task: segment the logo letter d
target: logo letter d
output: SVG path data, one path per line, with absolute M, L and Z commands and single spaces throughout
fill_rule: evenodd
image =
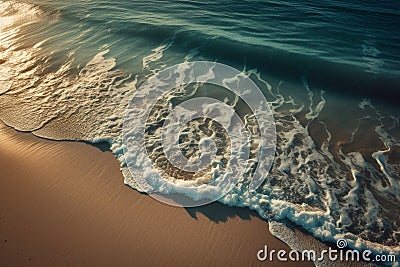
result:
M 263 247 L 265 248 L 258 251 L 257 256 L 258 260 L 263 261 L 265 261 L 267 259 L 268 255 L 267 253 L 268 249 L 267 245 L 266 245 Z

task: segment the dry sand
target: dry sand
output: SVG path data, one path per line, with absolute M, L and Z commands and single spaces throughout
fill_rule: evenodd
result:
M 46 266 L 66 265 L 71 266 L 93 265 L 168 266 L 272 266 L 267 262 L 259 263 L 256 257 L 257 251 L 267 243 L 270 249 L 290 249 L 287 245 L 272 236 L 268 230 L 268 223 L 246 209 L 230 208 L 219 203 L 197 208 L 188 209 L 172 207 L 161 203 L 124 185 L 118 162 L 110 152 L 104 152 L 87 144 L 75 142 L 59 142 L 40 139 L 28 133 L 20 133 L 0 124 L 0 266 L 19 266 L 23 265 Z M 299 263 L 284 263 L 274 262 L 273 266 L 288 265 L 299 266 Z M 311 262 L 301 264 L 312 266 Z

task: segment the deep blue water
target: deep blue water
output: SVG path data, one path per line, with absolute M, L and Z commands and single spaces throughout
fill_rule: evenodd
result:
M 101 46 L 104 42 L 109 44 L 113 52 L 120 54 L 128 54 L 137 50 L 138 46 L 128 46 L 141 40 L 148 45 L 161 43 L 169 38 L 175 38 L 170 50 L 185 54 L 192 49 L 197 49 L 200 55 L 210 60 L 215 60 L 236 65 L 246 64 L 275 76 L 298 80 L 304 73 L 308 76 L 310 83 L 335 90 L 365 93 L 383 97 L 399 96 L 400 58 L 400 3 L 395 1 L 254 1 L 240 1 L 36 1 L 42 6 L 51 10 L 61 10 L 63 18 L 77 24 L 81 23 L 83 28 L 91 29 L 91 46 L 96 45 Z

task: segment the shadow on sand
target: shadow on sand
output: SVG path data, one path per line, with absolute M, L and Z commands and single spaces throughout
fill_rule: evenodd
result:
M 259 217 L 257 213 L 244 208 L 236 207 L 229 207 L 223 204 L 218 202 L 214 202 L 203 206 L 190 208 L 185 208 L 185 209 L 191 217 L 197 220 L 198 213 L 202 214 L 211 220 L 217 223 L 222 222 L 226 222 L 229 218 L 233 218 L 238 217 L 244 220 L 249 220 L 253 217 Z

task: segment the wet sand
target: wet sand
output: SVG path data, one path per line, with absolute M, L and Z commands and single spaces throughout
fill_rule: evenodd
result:
M 253 212 L 239 208 L 230 208 L 219 203 L 214 203 L 203 207 L 188 209 L 172 207 L 161 203 L 124 185 L 118 162 L 110 152 L 103 152 L 99 149 L 84 143 L 74 142 L 58 142 L 41 139 L 27 133 L 21 133 L 0 124 L 0 266 L 21 266 L 25 265 L 42 266 L 56 265 L 79 266 L 107 265 L 192 266 L 271 266 L 269 262 L 258 262 L 256 254 L 266 243 L 270 249 L 290 249 L 284 243 L 272 236 L 268 230 L 268 223 L 260 218 Z M 273 266 L 301 266 L 300 263 L 274 262 Z M 310 262 L 301 265 L 313 266 Z

